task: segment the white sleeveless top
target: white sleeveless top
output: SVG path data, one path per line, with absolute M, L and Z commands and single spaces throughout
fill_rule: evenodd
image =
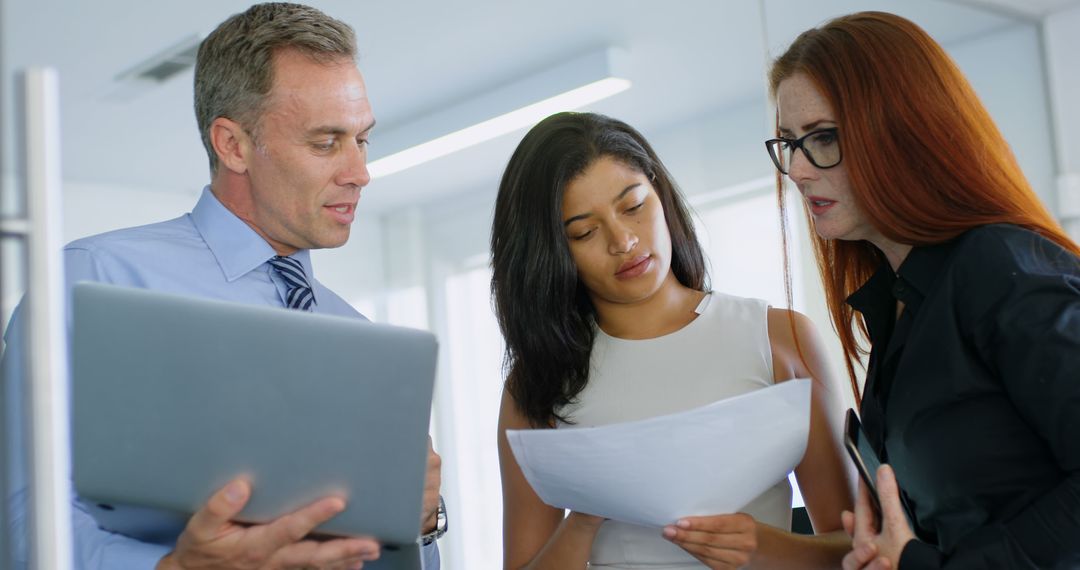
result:
M 592 352 L 589 382 L 574 403 L 559 412 L 573 422 L 573 427 L 595 426 L 642 419 L 696 408 L 712 402 L 773 385 L 772 358 L 767 325 L 767 304 L 763 301 L 732 296 L 714 292 L 705 297 L 696 310 L 699 316 L 680 330 L 658 338 L 639 340 L 626 340 L 613 337 L 598 329 Z M 687 552 L 662 537 L 661 530 L 608 520 L 601 527 L 591 550 L 590 563 L 591 568 L 649 569 L 654 570 L 703 567 L 701 563 Z M 766 524 L 790 530 L 792 489 L 785 478 L 740 510 Z

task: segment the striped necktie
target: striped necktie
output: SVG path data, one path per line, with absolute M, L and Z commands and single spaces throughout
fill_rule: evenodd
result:
M 300 262 L 290 257 L 276 256 L 268 261 L 287 284 L 286 301 L 286 306 L 291 309 L 296 309 L 306 311 L 311 311 L 314 304 L 314 298 L 312 289 L 307 279 L 303 268 Z

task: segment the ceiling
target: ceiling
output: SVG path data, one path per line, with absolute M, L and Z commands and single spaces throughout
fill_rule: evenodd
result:
M 956 2 L 997 11 L 1003 14 L 1026 18 L 1040 18 L 1055 12 L 1078 4 L 1077 0 L 951 0 Z
M 818 0 L 679 0 L 671 3 L 642 0 L 549 0 L 541 3 L 512 0 L 399 1 L 325 0 L 310 2 L 357 30 L 363 71 L 379 126 L 373 136 L 373 154 L 378 154 L 378 130 L 399 127 L 413 119 L 601 46 L 621 47 L 630 57 L 632 88 L 590 108 L 624 119 L 648 134 L 764 96 L 765 44 L 774 54 L 801 31 L 829 17 L 862 9 L 884 9 L 912 18 L 945 44 L 984 34 L 1039 15 L 1071 1 Z M 183 2 L 32 0 L 6 0 L 0 31 L 6 71 L 42 64 L 57 68 L 60 74 L 63 171 L 66 181 L 194 193 L 208 180 L 206 162 L 191 109 L 191 70 L 147 91 L 125 93 L 115 78 L 141 61 L 194 34 L 204 35 L 228 15 L 243 10 L 250 2 L 239 0 L 190 0 Z M 493 184 L 523 130 L 373 182 L 364 193 L 364 207 L 381 211 Z

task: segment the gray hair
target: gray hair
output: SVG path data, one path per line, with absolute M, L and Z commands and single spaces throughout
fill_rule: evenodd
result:
M 217 117 L 225 117 L 237 122 L 256 138 L 262 111 L 273 83 L 273 57 L 276 52 L 287 49 L 296 50 L 318 62 L 330 62 L 346 59 L 356 61 L 356 44 L 354 31 L 348 24 L 332 18 L 314 8 L 297 4 L 275 2 L 254 5 L 244 12 L 235 14 L 218 26 L 201 44 L 198 51 L 194 81 L 194 107 L 201 138 L 208 155 L 211 175 L 217 172 L 218 159 L 210 139 L 210 126 Z

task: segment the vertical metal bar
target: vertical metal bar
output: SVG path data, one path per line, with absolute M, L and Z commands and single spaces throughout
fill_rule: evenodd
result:
M 7 569 L 15 567 L 14 505 L 11 500 L 16 489 L 26 477 L 22 422 L 18 409 L 24 408 L 22 390 L 16 389 L 15 382 L 23 382 L 23 378 L 6 378 L 5 369 L 0 371 L 0 569 Z M 5 209 L 0 219 L 0 274 L 0 320 L 13 313 L 8 301 L 13 297 L 8 292 L 25 290 L 25 280 L 12 280 L 11 274 L 24 275 L 23 267 L 26 257 L 26 220 L 5 217 L 12 213 Z M 0 188 L 0 203 L 6 198 L 5 194 L 15 188 L 5 182 Z M 0 335 L 7 328 L 0 327 Z M 5 359 L 14 357 L 5 353 Z
M 14 463 L 12 454 L 14 450 L 10 446 L 13 435 L 8 433 L 7 394 L 7 381 L 0 370 L 0 429 L 5 430 L 0 435 L 0 568 L 12 568 L 14 564 L 11 538 L 12 520 L 9 499 L 12 488 L 10 472 Z M 4 191 L 8 189 L 5 176 L 8 171 L 4 146 L 7 140 L 0 131 L 0 178 L 0 194 L 0 225 L 7 216 L 14 214 L 5 210 Z M 0 49 L 0 125 L 11 119 L 6 116 L 9 78 L 6 69 L 5 50 Z M 9 314 L 6 305 L 7 298 L 3 287 L 8 260 L 4 260 L 4 253 L 0 251 L 0 319 Z M 7 34 L 7 0 L 0 0 L 0 34 Z M 6 232 L 0 232 L 0 250 L 4 247 L 3 242 L 6 238 Z M 6 323 L 0 323 L 0 333 L 6 330 Z
M 1060 38 L 1060 28 L 1056 34 L 1048 30 L 1048 18 L 1043 18 L 1037 25 L 1039 37 L 1040 57 L 1045 98 L 1050 117 L 1048 121 L 1054 151 L 1052 155 L 1056 180 L 1055 195 L 1055 203 L 1047 204 L 1055 214 L 1067 234 L 1074 240 L 1080 241 L 1080 173 L 1071 171 L 1075 168 L 1080 168 L 1080 163 L 1070 160 L 1069 143 L 1074 132 L 1075 121 L 1071 125 L 1065 120 L 1056 120 L 1062 117 L 1064 107 L 1073 103 L 1067 95 L 1069 90 L 1061 85 L 1060 74 L 1062 70 L 1061 57 L 1054 57 L 1061 48 L 1052 44 L 1055 37 Z
M 65 304 L 61 256 L 61 219 L 58 81 L 55 71 L 50 69 L 28 69 L 22 77 L 25 124 L 24 137 L 27 208 L 30 220 L 28 289 L 29 347 L 28 433 L 30 440 L 28 451 L 30 483 L 30 559 L 32 569 L 70 570 L 72 566 L 72 548 L 67 354 Z
M 9 500 L 12 484 L 9 473 L 14 463 L 9 440 L 14 436 L 8 431 L 7 396 L 7 385 L 8 381 L 0 370 L 0 430 L 4 431 L 0 435 L 0 568 L 12 568 L 14 564 L 11 539 L 12 519 Z M 7 189 L 6 176 L 7 171 L 4 145 L 7 141 L 0 130 L 0 224 L 12 213 L 5 210 L 5 193 Z M 0 126 L 10 119 L 6 115 L 6 106 L 8 79 L 4 50 L 0 49 Z M 6 267 L 3 251 L 6 232 L 0 230 L 0 320 L 10 313 L 6 310 L 6 298 L 4 285 Z M 0 0 L 0 34 L 6 34 L 7 12 L 7 0 Z M 0 322 L 0 335 L 6 330 L 6 323 Z

